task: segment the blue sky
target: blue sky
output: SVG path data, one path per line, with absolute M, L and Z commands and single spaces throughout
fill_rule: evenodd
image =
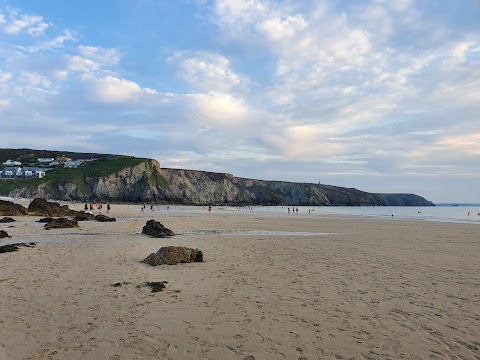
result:
M 105 1 L 26 1 L 0 0 L 0 116 L 2 147 L 66 150 L 125 154 L 158 159 L 162 166 L 223 172 L 252 178 L 333 184 L 374 192 L 399 192 L 416 193 L 436 202 L 480 202 L 480 1 L 366 0 L 342 1 L 324 0 L 284 1 L 253 0 Z

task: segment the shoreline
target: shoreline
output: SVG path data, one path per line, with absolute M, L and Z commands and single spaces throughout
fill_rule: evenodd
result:
M 440 223 L 480 224 L 480 207 L 475 206 L 449 207 L 428 207 L 378 206 L 374 207 L 370 206 L 256 206 L 243 207 L 240 211 L 238 206 L 212 206 L 212 212 L 235 213 L 244 215 L 250 212 L 257 215 L 268 215 L 281 217 L 285 215 L 292 216 L 308 216 L 316 218 L 331 217 L 359 219 L 379 219 L 399 221 L 414 221 Z M 203 213 L 208 211 L 208 206 L 200 205 L 158 204 L 154 204 L 154 212 L 149 209 L 152 204 L 148 204 L 144 214 L 152 213 L 183 212 Z M 133 209 L 137 209 L 139 214 L 143 204 L 110 203 L 112 207 L 128 208 L 128 213 L 137 215 Z M 84 203 L 63 201 L 59 200 L 48 200 L 57 202 L 63 205 L 68 205 L 72 210 L 83 211 Z M 0 200 L 11 201 L 27 207 L 33 199 L 20 198 L 0 197 Z M 287 213 L 287 208 L 299 208 L 299 214 Z M 105 205 L 102 214 L 106 214 Z M 94 214 L 99 214 L 98 210 L 94 210 Z

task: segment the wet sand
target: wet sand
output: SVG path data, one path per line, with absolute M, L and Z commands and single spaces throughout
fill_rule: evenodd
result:
M 0 226 L 13 237 L 7 241 L 39 242 L 35 248 L 21 248 L 18 252 L 0 254 L 0 359 L 242 359 L 341 359 L 480 359 L 480 226 L 473 224 L 419 222 L 311 216 L 307 214 L 289 215 L 271 215 L 245 211 L 227 211 L 216 208 L 195 213 L 170 211 L 139 212 L 140 206 L 114 205 L 109 215 L 117 217 L 116 223 L 80 222 L 80 228 L 44 230 L 37 217 L 13 217 L 18 221 Z M 151 267 L 139 261 L 167 244 L 199 248 L 204 252 L 206 262 L 171 266 Z M 156 219 L 179 235 L 171 238 L 155 239 L 139 234 L 148 219 Z M 151 293 L 149 288 L 141 285 L 148 281 L 169 281 L 164 292 Z

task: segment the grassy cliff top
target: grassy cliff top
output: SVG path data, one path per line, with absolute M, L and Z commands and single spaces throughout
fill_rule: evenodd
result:
M 36 162 L 38 158 L 54 158 L 58 157 L 63 156 L 70 158 L 74 160 L 83 159 L 87 160 L 100 159 L 106 159 L 110 158 L 119 157 L 123 155 L 107 154 L 74 152 L 70 151 L 48 150 L 40 150 L 21 148 L 23 149 L 0 148 L 0 164 L 8 160 L 14 160 L 21 161 L 23 165 L 27 165 L 31 162 Z
M 97 160 L 87 161 L 83 165 L 76 168 L 65 168 L 62 166 L 57 167 L 52 170 L 48 171 L 45 177 L 41 179 L 6 179 L 0 180 L 0 194 L 7 194 L 14 189 L 34 187 L 42 183 L 64 183 L 71 182 L 81 186 L 85 184 L 85 178 L 90 177 L 98 178 L 111 175 L 126 168 L 133 167 L 137 165 L 150 160 L 148 159 L 124 156 L 120 156 L 115 158 L 101 158 Z

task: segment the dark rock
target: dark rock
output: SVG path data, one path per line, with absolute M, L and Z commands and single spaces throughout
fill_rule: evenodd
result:
M 102 222 L 115 222 L 117 218 L 109 217 L 105 215 L 100 214 L 95 217 L 95 220 Z
M 9 236 L 7 232 L 3 230 L 0 230 L 0 238 L 9 238 L 12 236 Z
M 161 238 L 169 236 L 174 236 L 175 234 L 174 232 L 167 228 L 159 222 L 158 222 L 154 220 L 149 220 L 143 228 L 142 230 L 142 234 L 150 235 L 150 236 L 158 238 Z
M 85 212 L 80 211 L 75 213 L 74 219 L 78 221 L 82 221 L 95 220 L 95 215 L 89 213 L 85 213 Z
M 124 281 L 123 283 L 117 282 L 119 283 L 115 283 L 110 286 L 114 287 L 122 287 L 120 286 L 130 284 L 130 282 L 126 282 Z
M 15 222 L 15 219 L 14 219 L 10 217 L 5 217 L 1 219 L 0 218 L 0 223 L 6 223 Z
M 148 264 L 152 266 L 164 265 L 165 263 L 163 259 L 155 254 L 156 253 L 151 253 L 150 255 L 145 258 L 142 262 Z
M 70 220 L 66 218 L 58 218 L 46 224 L 45 225 L 45 229 L 50 230 L 48 229 L 57 228 L 71 228 L 78 227 L 78 222 L 75 220 Z
M 160 282 L 145 282 L 145 286 L 149 286 L 151 288 L 151 292 L 153 293 L 163 291 L 163 290 L 166 286 L 164 285 L 168 283 L 167 281 L 162 281 Z
M 76 212 L 72 210 L 71 211 L 67 205 L 63 206 L 56 202 L 48 202 L 47 200 L 40 198 L 35 198 L 30 204 L 28 208 L 28 212 L 45 215 L 50 217 L 67 216 L 74 216 Z
M 152 266 L 164 265 L 174 265 L 180 263 L 203 262 L 203 254 L 200 250 L 191 248 L 172 246 L 166 246 L 168 247 L 163 247 L 158 250 L 157 253 L 152 253 L 148 256 L 141 262 L 148 264 Z
M 12 244 L 0 246 L 0 253 L 12 252 L 17 251 L 19 247 L 34 247 L 35 245 L 35 243 L 31 242 L 33 243 L 22 243 Z
M 48 223 L 56 219 L 49 217 L 46 218 L 42 218 L 37 221 L 37 222 L 42 223 Z
M 8 201 L 0 200 L 0 216 L 15 216 L 28 215 L 28 212 L 26 208 L 18 204 L 14 204 L 13 202 Z

